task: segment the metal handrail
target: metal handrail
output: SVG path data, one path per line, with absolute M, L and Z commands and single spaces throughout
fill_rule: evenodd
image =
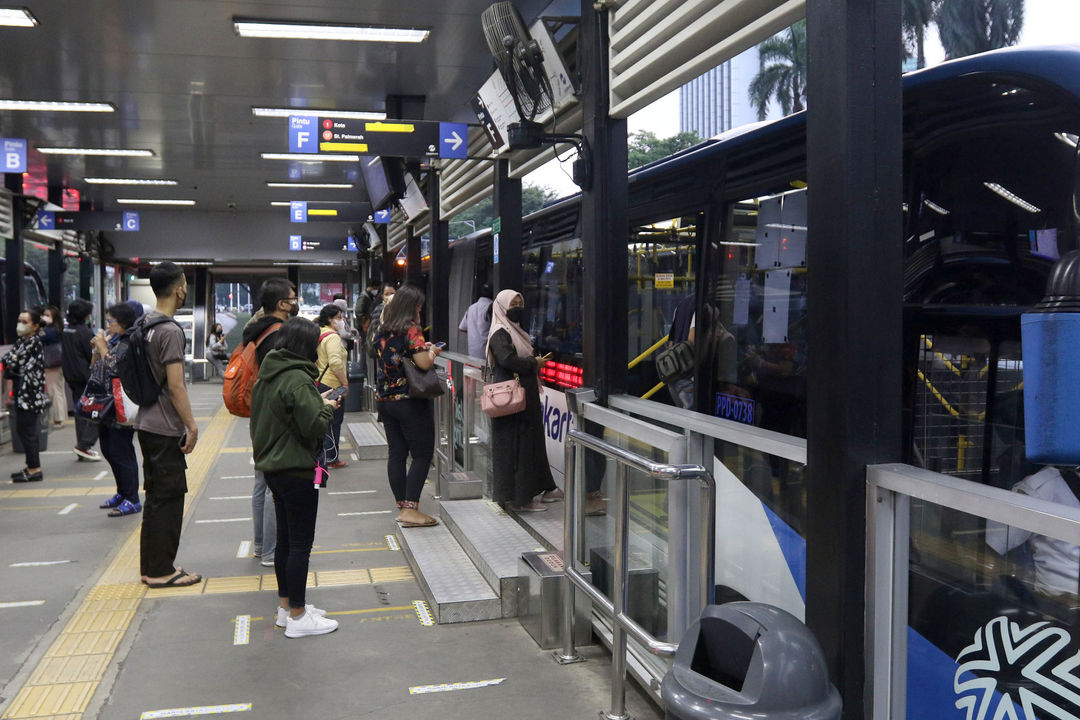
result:
M 704 550 L 699 575 L 698 591 L 702 607 L 711 602 L 714 588 L 713 549 L 713 517 L 715 513 L 715 483 L 711 474 L 701 465 L 657 463 L 575 429 L 569 432 L 566 440 L 565 469 L 564 566 L 568 581 L 564 584 L 562 631 L 563 648 L 555 653 L 556 660 L 563 664 L 580 660 L 573 646 L 574 590 L 579 588 L 612 619 L 612 692 L 610 712 L 603 715 L 610 720 L 625 718 L 625 687 L 627 634 L 654 654 L 669 656 L 675 653 L 679 644 L 660 641 L 645 630 L 625 612 L 628 602 L 629 504 L 628 470 L 633 469 L 664 482 L 697 481 L 707 499 L 700 506 L 700 541 Z M 614 503 L 616 517 L 612 601 L 604 596 L 573 565 L 579 549 L 578 525 L 575 521 L 581 496 L 576 477 L 576 450 L 580 445 L 616 461 Z M 668 598 L 678 597 L 680 591 L 669 589 Z

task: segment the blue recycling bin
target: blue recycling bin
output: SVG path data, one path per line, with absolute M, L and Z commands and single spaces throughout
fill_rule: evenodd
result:
M 1027 458 L 1034 463 L 1080 465 L 1080 362 L 1077 358 L 1080 351 L 1080 251 L 1072 251 L 1061 258 L 1055 265 L 1048 280 L 1046 295 L 1033 311 L 1021 317 L 1023 363 L 1025 441 Z

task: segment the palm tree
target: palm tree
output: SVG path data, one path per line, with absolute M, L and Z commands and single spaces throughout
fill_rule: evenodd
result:
M 1023 24 L 1024 12 L 1024 0 L 942 0 L 935 17 L 940 39 L 948 60 L 1007 46 L 1013 45 L 1018 41 Z
M 909 48 L 914 47 L 917 63 L 917 68 L 924 68 L 926 64 L 924 46 L 925 31 L 934 18 L 935 12 L 940 0 L 902 0 L 902 22 L 903 32 L 906 43 Z
M 806 93 L 807 73 L 806 44 L 806 29 L 805 20 L 801 20 L 782 33 L 774 36 L 758 45 L 760 69 L 749 85 L 748 92 L 750 102 L 756 108 L 759 120 L 765 119 L 770 101 L 775 98 L 785 115 L 803 110 Z

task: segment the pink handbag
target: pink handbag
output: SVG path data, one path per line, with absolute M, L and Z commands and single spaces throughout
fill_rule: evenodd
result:
M 526 406 L 525 389 L 516 377 L 507 381 L 496 383 L 489 383 L 483 387 L 481 398 L 481 409 L 490 417 L 501 417 L 523 411 Z

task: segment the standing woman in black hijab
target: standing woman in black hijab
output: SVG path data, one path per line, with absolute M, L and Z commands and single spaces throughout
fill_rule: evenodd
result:
M 526 407 L 522 412 L 491 419 L 492 437 L 491 445 L 494 483 L 494 500 L 515 512 L 536 512 L 548 510 L 544 504 L 562 499 L 564 493 L 554 484 L 547 456 L 540 402 L 539 372 L 546 360 L 535 355 L 531 339 L 520 325 L 524 308 L 523 297 L 518 291 L 506 289 L 500 292 L 492 305 L 492 321 L 486 351 L 487 361 L 493 372 L 493 382 L 507 381 L 517 376 L 525 391 Z M 539 503 L 533 498 L 541 494 Z

